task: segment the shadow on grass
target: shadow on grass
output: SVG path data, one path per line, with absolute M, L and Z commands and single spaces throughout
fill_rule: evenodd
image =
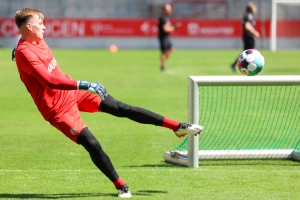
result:
M 115 193 L 68 193 L 48 194 L 33 194 L 35 193 L 29 194 L 7 194 L 3 193 L 5 194 L 0 194 L 0 199 L 63 199 L 61 198 L 68 199 L 84 198 L 99 197 L 117 197 L 117 194 Z M 140 190 L 132 194 L 134 196 L 153 196 L 153 194 L 164 194 L 168 193 L 166 191 L 154 190 Z
M 199 162 L 199 166 L 230 166 L 228 165 L 237 166 L 243 166 L 241 165 L 250 166 L 261 165 L 266 166 L 270 165 L 271 166 L 287 166 L 285 167 L 292 166 L 300 166 L 300 162 L 298 162 L 290 160 L 262 160 L 256 159 L 258 160 L 200 160 Z
M 49 194 L 33 194 L 35 193 L 29 194 L 7 194 L 3 193 L 5 194 L 0 194 L 0 199 L 56 199 L 67 198 L 72 199 L 81 198 L 100 197 L 106 196 L 107 197 L 116 197 L 118 196 L 114 193 L 67 193 Z
M 157 190 L 138 190 L 137 193 L 133 193 L 133 196 L 137 195 L 140 196 L 153 196 L 153 194 L 166 194 L 169 192 Z
M 286 167 L 293 166 L 300 166 L 300 162 L 296 161 L 288 160 L 275 160 L 277 159 L 271 160 L 273 159 L 267 160 L 262 160 L 256 159 L 252 160 L 248 160 L 244 159 L 246 160 L 200 160 L 199 163 L 199 167 L 204 166 L 244 166 L 242 165 L 249 166 L 253 166 L 258 165 L 269 166 L 267 165 L 274 166 L 288 166 Z M 172 164 L 167 162 L 164 162 L 160 164 L 148 164 L 138 165 L 122 166 L 124 167 L 137 168 L 141 167 L 150 168 L 182 168 L 180 167 L 186 168 L 186 166 Z
M 162 168 L 172 168 L 185 167 L 183 166 L 170 164 L 170 163 L 165 162 L 165 164 L 151 164 L 137 165 L 123 166 L 124 167 L 128 167 L 132 168 L 137 167 L 153 168 L 157 167 Z

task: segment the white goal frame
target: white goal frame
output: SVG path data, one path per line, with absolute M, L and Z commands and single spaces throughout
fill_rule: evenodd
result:
M 216 159 L 290 159 L 300 161 L 300 155 L 299 151 L 292 149 L 259 150 L 198 150 L 198 143 L 199 139 L 198 136 L 188 135 L 188 151 L 181 152 L 177 153 L 167 152 L 164 153 L 164 158 L 166 162 L 196 168 L 199 166 L 199 159 L 212 159 L 212 155 Z M 199 86 L 234 86 L 238 85 L 243 86 L 263 86 L 296 85 L 300 87 L 300 75 L 284 75 L 280 76 L 189 76 L 188 81 L 188 123 L 199 124 L 199 97 Z
M 282 3 L 282 4 L 295 3 L 299 3 L 300 5 L 300 0 L 272 0 L 272 7 L 271 24 L 270 41 L 270 50 L 274 52 L 275 52 L 277 48 L 276 45 L 277 27 L 276 23 L 277 21 L 277 4 Z

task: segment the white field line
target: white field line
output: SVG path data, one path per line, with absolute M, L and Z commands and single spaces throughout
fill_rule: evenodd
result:
M 77 172 L 83 172 L 83 173 L 87 172 L 92 173 L 97 172 L 97 173 L 101 171 L 97 170 L 82 170 L 78 169 L 70 170 L 48 170 L 28 169 L 24 170 L 16 169 L 0 169 L 0 173 L 8 173 L 12 172 L 13 173 L 32 172 L 45 173 L 57 173 L 55 172 L 61 173 L 68 172 L 72 173 Z M 275 172 L 300 173 L 300 170 L 274 170 L 264 169 L 266 170 L 260 169 L 244 169 L 238 170 L 234 169 L 230 170 L 226 170 L 222 169 L 223 170 L 217 169 L 211 169 L 200 168 L 196 169 L 192 169 L 190 170 L 202 171 L 211 172 L 209 171 L 216 172 L 232 172 L 230 171 L 239 172 Z M 161 169 L 155 168 L 145 168 L 141 169 L 121 169 L 117 170 L 118 172 L 143 171 L 158 171 Z M 163 169 L 162 167 L 161 171 L 179 171 L 181 170 L 173 169 Z

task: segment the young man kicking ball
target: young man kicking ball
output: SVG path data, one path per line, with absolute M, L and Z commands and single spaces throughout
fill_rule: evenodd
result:
M 103 150 L 101 145 L 84 123 L 80 115 L 80 111 L 91 112 L 104 112 L 119 117 L 125 117 L 130 119 L 139 123 L 161 126 L 173 130 L 176 136 L 181 137 L 187 134 L 199 134 L 203 130 L 202 126 L 184 123 L 173 120 L 139 107 L 132 106 L 117 100 L 107 93 L 106 88 L 101 84 L 97 82 L 90 82 L 73 79 L 61 70 L 51 51 L 43 39 L 44 33 L 46 29 L 43 23 L 44 16 L 40 11 L 28 8 L 24 8 L 16 12 L 15 17 L 15 22 L 22 36 L 14 53 L 15 58 L 21 80 L 24 84 L 32 97 L 38 109 L 46 121 L 56 128 L 69 138 L 76 143 L 81 145 L 88 151 L 93 162 L 111 181 L 115 186 L 118 192 L 118 196 L 122 198 L 130 198 L 131 194 L 127 185 L 119 176 L 107 154 Z

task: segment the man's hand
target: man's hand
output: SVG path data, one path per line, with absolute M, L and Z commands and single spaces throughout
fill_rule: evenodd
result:
M 257 31 L 255 31 L 253 35 L 254 35 L 255 38 L 260 38 L 260 33 Z
M 179 22 L 176 23 L 172 26 L 175 28 L 181 27 L 182 24 Z
M 79 90 L 86 90 L 92 93 L 98 94 L 101 98 L 104 101 L 107 96 L 107 92 L 105 87 L 101 84 L 97 82 L 78 81 L 77 86 Z
M 16 48 L 13 48 L 12 53 L 12 61 L 15 61 L 15 54 Z

